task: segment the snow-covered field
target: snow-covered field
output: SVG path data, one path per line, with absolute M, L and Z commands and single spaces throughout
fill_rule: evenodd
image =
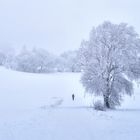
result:
M 125 101 L 121 107 L 117 109 L 104 112 L 100 111 L 96 111 L 88 106 L 89 97 L 84 95 L 84 90 L 80 82 L 80 74 L 72 73 L 65 73 L 43 74 L 32 74 L 12 71 L 0 67 L 0 140 L 140 140 L 140 91 L 139 87 L 135 86 L 135 94 L 132 98 L 126 97 Z M 76 96 L 75 101 L 72 101 L 71 96 L 74 93 Z

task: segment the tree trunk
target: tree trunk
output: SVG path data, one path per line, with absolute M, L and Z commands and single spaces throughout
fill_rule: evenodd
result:
M 104 95 L 104 105 L 106 108 L 110 108 L 109 99 L 110 98 L 106 95 Z
M 104 105 L 106 108 L 110 108 L 109 98 L 110 92 L 110 88 L 109 84 L 110 86 L 109 82 L 110 84 L 110 79 L 108 75 L 108 77 L 106 80 L 106 90 L 103 96 L 104 98 Z M 107 74 L 109 75 L 110 75 L 111 74 Z

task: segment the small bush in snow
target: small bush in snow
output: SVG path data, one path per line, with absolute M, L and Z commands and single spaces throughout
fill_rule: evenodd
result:
M 105 108 L 102 102 L 98 100 L 98 102 L 97 100 L 94 104 L 94 109 L 96 110 L 105 111 Z

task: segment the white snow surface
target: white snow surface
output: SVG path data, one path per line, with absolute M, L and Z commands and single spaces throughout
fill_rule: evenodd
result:
M 84 90 L 80 82 L 81 74 L 75 73 L 64 73 L 42 74 L 37 74 L 25 73 L 8 70 L 0 66 L 0 140 L 140 140 L 140 88 L 135 84 L 135 92 L 134 96 L 130 97 L 125 97 L 124 102 L 121 107 L 114 110 L 102 111 L 96 111 L 88 105 L 92 102 L 89 100 L 91 96 L 84 95 Z M 75 95 L 75 101 L 72 101 L 71 95 L 74 93 Z

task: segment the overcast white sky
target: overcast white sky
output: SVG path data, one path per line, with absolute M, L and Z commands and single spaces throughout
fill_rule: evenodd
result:
M 47 49 L 50 52 L 58 54 L 64 51 L 78 49 L 80 45 L 82 39 L 88 38 L 89 33 L 93 26 L 96 26 L 106 20 L 116 23 L 125 22 L 135 27 L 136 31 L 140 34 L 140 16 L 139 18 L 140 10 L 140 0 L 0 0 L 0 46 L 7 44 L 9 44 L 17 48 L 19 48 L 25 45 L 28 47 L 34 47 L 34 46 Z

